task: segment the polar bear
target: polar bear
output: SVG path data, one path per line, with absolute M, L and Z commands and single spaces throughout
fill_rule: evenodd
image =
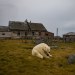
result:
M 50 48 L 47 44 L 43 43 L 41 43 L 37 45 L 32 49 L 32 55 L 35 56 L 36 56 L 43 59 L 44 58 L 48 58 L 53 56 L 51 55 L 50 54 Z

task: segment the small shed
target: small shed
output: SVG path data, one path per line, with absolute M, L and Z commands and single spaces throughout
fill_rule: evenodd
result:
M 75 42 L 75 32 L 71 32 L 64 34 L 63 37 L 64 42 Z

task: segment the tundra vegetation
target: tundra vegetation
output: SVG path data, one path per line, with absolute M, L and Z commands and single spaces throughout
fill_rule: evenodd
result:
M 41 59 L 37 57 L 32 56 L 31 52 L 32 48 L 36 45 L 30 40 L 25 41 L 27 42 L 22 42 L 22 40 L 0 40 L 0 75 L 75 75 L 75 64 L 69 64 L 67 59 L 69 55 L 74 54 L 75 54 L 75 43 L 68 43 L 58 42 L 55 44 L 59 47 L 55 48 L 52 48 L 51 51 L 52 57 L 49 59 Z

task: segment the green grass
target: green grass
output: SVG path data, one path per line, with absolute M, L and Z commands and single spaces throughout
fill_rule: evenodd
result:
M 31 51 L 34 46 L 34 44 L 30 43 L 25 43 L 21 41 L 23 40 L 0 40 L 0 75 L 75 75 L 75 64 L 68 64 L 67 60 L 67 56 L 69 56 L 71 54 L 75 54 L 75 43 L 57 43 L 58 47 L 57 49 L 51 49 L 51 53 L 53 56 L 52 58 L 48 59 L 41 59 L 37 57 L 35 57 L 31 55 Z M 31 42 L 30 40 L 29 42 Z

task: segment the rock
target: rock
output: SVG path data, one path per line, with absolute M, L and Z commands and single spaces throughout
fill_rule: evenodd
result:
M 68 59 L 68 63 L 70 64 L 74 64 L 75 62 L 75 54 L 73 54 L 69 56 Z

